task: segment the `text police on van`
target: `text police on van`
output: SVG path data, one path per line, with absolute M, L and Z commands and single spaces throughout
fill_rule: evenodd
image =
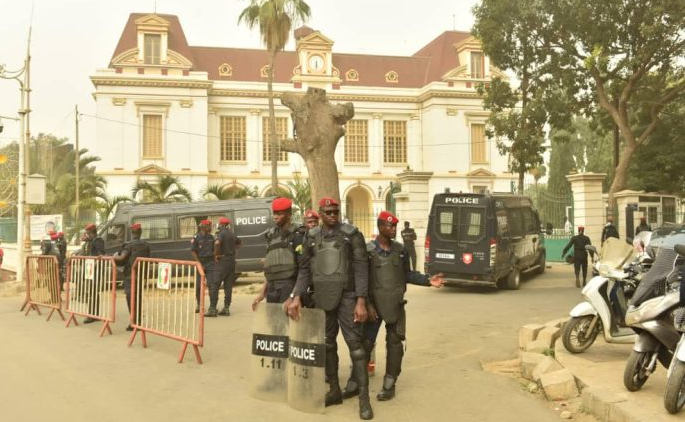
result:
M 473 197 L 445 197 L 445 203 L 458 204 L 468 204 L 475 205 L 479 204 L 479 199 L 481 198 Z

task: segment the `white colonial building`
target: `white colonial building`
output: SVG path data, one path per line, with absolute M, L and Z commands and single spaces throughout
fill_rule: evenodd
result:
M 334 41 L 319 32 L 304 26 L 295 32 L 296 51 L 284 51 L 276 57 L 274 91 L 278 94 L 289 91 L 305 92 L 308 87 L 326 88 L 331 102 L 353 102 L 356 113 L 336 151 L 344 212 L 369 235 L 373 230 L 373 215 L 384 208 L 393 183 L 401 183 L 402 192 L 396 194 L 399 218 L 412 220 L 421 237 L 433 194 L 445 191 L 509 191 L 515 177 L 507 171 L 507 157 L 500 156 L 493 141 L 485 138 L 484 123 L 487 117 L 475 85 L 502 73 L 490 65 L 477 40 L 467 32 L 446 31 L 411 56 L 386 56 L 334 52 Z M 106 177 L 111 195 L 129 194 L 137 179 L 153 180 L 157 174 L 177 175 L 197 199 L 207 184 L 222 184 L 229 188 L 257 186 L 263 196 L 270 191 L 270 149 L 267 141 L 267 78 L 269 54 L 261 49 L 189 46 L 178 16 L 133 13 L 125 26 L 108 67 L 97 71 L 91 78 L 96 89 L 94 95 L 97 106 L 97 137 L 89 149 L 103 160 L 98 163 L 98 173 Z M 304 162 L 297 154 L 283 153 L 279 165 L 280 184 L 299 174 L 306 177 Z M 275 100 L 279 137 L 293 136 L 288 109 Z

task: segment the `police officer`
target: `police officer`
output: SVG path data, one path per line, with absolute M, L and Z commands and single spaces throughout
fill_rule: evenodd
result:
M 131 313 L 131 271 L 135 262 L 138 257 L 150 257 L 151 252 L 150 245 L 145 241 L 141 239 L 142 231 L 142 227 L 140 223 L 135 223 L 130 226 L 131 232 L 131 241 L 124 244 L 121 251 L 114 257 L 114 261 L 118 264 L 124 264 L 124 276 L 123 287 L 125 292 L 127 305 L 130 315 Z M 142 304 L 142 285 L 141 280 L 138 276 L 136 288 L 137 296 L 135 311 L 135 318 L 136 324 L 140 324 Z M 125 330 L 132 331 L 133 327 L 129 324 Z
M 202 220 L 199 225 L 199 231 L 191 240 L 191 254 L 193 259 L 201 264 L 205 273 L 206 284 L 209 285 L 213 281 L 215 265 L 214 258 L 214 235 L 210 233 L 211 225 L 211 220 Z M 197 305 L 194 313 L 198 313 L 200 308 L 201 278 L 198 271 L 196 279 L 196 297 Z
M 404 246 L 409 255 L 411 263 L 411 270 L 414 271 L 416 270 L 416 260 L 415 241 L 417 240 L 417 236 L 415 230 L 410 227 L 410 222 L 405 220 L 404 224 L 404 228 L 401 232 L 401 234 Z
M 641 217 L 640 219 L 640 223 L 635 230 L 635 235 L 639 234 L 642 231 L 652 231 L 652 229 L 650 225 L 646 222 L 646 218 L 645 217 Z
M 46 256 L 54 256 L 57 260 L 59 266 L 59 261 L 61 260 L 60 255 L 58 250 L 55 246 L 52 239 L 57 237 L 55 232 L 51 232 L 50 237 L 47 236 L 42 239 L 40 244 L 41 250 L 41 255 Z M 51 299 L 51 303 L 55 304 L 59 301 L 60 287 L 61 284 L 58 279 L 56 285 L 52 284 L 48 284 L 48 289 L 50 293 Z M 48 274 L 47 268 L 51 268 L 49 266 L 43 265 L 41 270 L 48 278 L 48 280 L 52 280 L 52 275 Z
M 443 273 L 437 274 L 430 278 L 419 272 L 411 270 L 409 255 L 405 246 L 395 240 L 399 219 L 389 212 L 383 210 L 377 218 L 378 235 L 376 239 L 367 243 L 367 251 L 369 255 L 370 285 L 369 298 L 367 307 L 369 314 L 365 327 L 365 349 L 369 354 L 374 346 L 382 322 L 385 321 L 386 333 L 386 372 L 381 391 L 376 395 L 379 401 L 391 400 L 395 394 L 395 385 L 401 370 L 401 365 L 404 352 L 402 343 L 405 339 L 406 317 L 404 309 L 406 285 L 408 283 L 424 286 L 442 287 L 444 284 Z M 356 380 L 351 377 L 342 396 L 348 398 L 358 394 L 359 389 Z
M 209 286 L 210 303 L 210 307 L 205 315 L 207 317 L 215 317 L 218 315 L 227 316 L 231 315 L 229 309 L 231 304 L 233 283 L 236 277 L 236 249 L 240 242 L 229 227 L 231 220 L 222 216 L 219 220 L 219 231 L 216 236 L 214 244 L 214 253 L 215 265 L 214 278 Z M 224 292 L 224 307 L 219 313 L 217 310 L 219 289 L 223 282 Z
M 95 224 L 90 223 L 85 226 L 85 232 L 84 243 L 80 255 L 87 256 L 97 257 L 105 255 L 105 243 L 103 239 L 97 235 L 97 228 Z M 99 292 L 97 287 L 92 289 L 89 289 L 91 293 L 90 296 L 90 307 L 89 312 L 93 315 L 99 315 Z M 85 324 L 91 323 L 97 321 L 95 318 L 87 317 L 84 321 Z M 96 277 L 99 272 L 97 267 L 98 263 L 96 261 L 96 267 L 94 273 Z M 98 280 L 94 277 L 93 282 L 98 288 Z
M 315 306 L 325 311 L 326 354 L 325 359 L 326 382 L 330 385 L 325 402 L 326 406 L 342 403 L 342 393 L 339 385 L 338 374 L 337 333 L 341 330 L 345 341 L 349 349 L 354 373 L 359 385 L 359 410 L 360 418 L 366 420 L 374 418 L 369 398 L 367 365 L 368 358 L 363 346 L 363 323 L 367 318 L 366 301 L 368 294 L 368 261 L 364 238 L 357 228 L 351 225 L 340 223 L 340 214 L 339 203 L 331 198 L 324 198 L 319 201 L 319 209 L 323 226 L 309 230 L 305 239 L 296 286 L 286 303 L 288 315 L 297 321 L 302 305 L 300 297 L 310 285 L 314 285 L 314 298 Z
M 65 281 L 66 272 L 67 250 L 67 244 L 65 238 L 64 232 L 58 232 L 56 241 L 55 245 L 60 253 L 60 279 L 62 283 Z
M 316 211 L 312 210 L 307 210 L 305 213 L 305 229 L 309 229 L 320 226 L 319 225 L 319 219 L 320 219 L 319 215 Z
M 603 244 L 608 238 L 613 237 L 618 239 L 619 238 L 619 234 L 617 229 L 616 228 L 613 223 L 613 216 L 612 218 L 611 216 L 607 218 L 607 222 L 604 228 L 603 229 L 601 237 L 601 242 L 602 246 Z
M 587 252 L 584 246 L 591 245 L 591 241 L 584 233 L 584 226 L 579 226 L 577 235 L 573 236 L 562 252 L 562 258 L 564 257 L 569 249 L 573 246 L 574 253 L 573 258 L 576 283 L 576 287 L 581 287 L 579 279 L 579 274 L 582 267 L 583 283 L 583 287 L 586 283 L 588 262 Z
M 271 205 L 275 226 L 268 230 L 266 234 L 267 249 L 264 267 L 266 282 L 260 295 L 253 301 L 252 310 L 266 297 L 268 303 L 282 303 L 287 300 L 294 287 L 297 277 L 303 241 L 306 230 L 304 226 L 296 227 L 291 223 L 292 211 L 292 201 L 286 198 L 274 198 Z

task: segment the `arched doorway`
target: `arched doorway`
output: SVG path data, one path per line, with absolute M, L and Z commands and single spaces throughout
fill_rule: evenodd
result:
M 348 220 L 350 224 L 357 226 L 367 239 L 374 233 L 373 220 L 372 199 L 368 191 L 363 186 L 356 186 L 349 190 L 346 196 L 346 204 L 344 217 Z

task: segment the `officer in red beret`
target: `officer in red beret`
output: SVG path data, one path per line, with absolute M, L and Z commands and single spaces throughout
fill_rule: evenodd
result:
M 85 233 L 84 242 L 80 254 L 84 256 L 105 256 L 105 243 L 103 239 L 97 235 L 97 228 L 95 224 L 90 223 L 85 226 Z M 99 280 L 95 276 L 92 281 L 96 286 L 97 288 L 86 289 L 90 292 L 89 303 L 90 303 L 89 310 L 91 315 L 99 315 Z M 97 320 L 88 316 L 84 321 L 84 323 L 91 323 Z M 96 261 L 94 274 L 99 274 L 98 266 L 100 262 Z
M 320 226 L 319 225 L 319 219 L 320 219 L 319 215 L 316 211 L 312 210 L 307 210 L 304 215 L 305 217 L 305 226 L 308 230 L 309 229 Z
M 339 385 L 338 370 L 337 335 L 340 330 L 350 352 L 354 373 L 359 385 L 359 414 L 361 419 L 366 420 L 374 418 L 369 398 L 367 365 L 368 356 L 363 347 L 364 330 L 363 325 L 367 318 L 368 274 L 368 258 L 363 234 L 354 226 L 347 224 L 341 224 L 339 203 L 334 198 L 322 198 L 319 202 L 319 211 L 323 225 L 309 230 L 305 239 L 297 282 L 290 299 L 286 302 L 288 315 L 295 320 L 299 318 L 302 305 L 301 296 L 313 285 L 315 307 L 325 310 L 326 336 L 325 374 L 329 389 L 325 401 L 326 406 L 342 403 L 342 393 Z
M 288 299 L 296 282 L 302 250 L 302 244 L 306 230 L 305 226 L 295 227 L 292 223 L 292 201 L 287 198 L 279 197 L 274 199 L 271 206 L 275 225 L 266 232 L 267 251 L 264 266 L 264 271 L 266 282 L 261 292 L 253 302 L 251 309 L 255 310 L 259 302 L 266 298 L 268 303 L 283 303 Z
M 191 246 L 190 251 L 193 259 L 202 265 L 205 275 L 206 285 L 209 286 L 213 281 L 215 265 L 214 258 L 214 244 L 215 240 L 214 236 L 211 232 L 211 221 L 206 219 L 201 221 L 198 226 L 198 232 L 191 240 Z M 201 277 L 198 271 L 196 277 L 196 297 L 197 305 L 195 311 L 197 314 L 200 310 Z
M 57 233 L 57 238 L 55 242 L 55 246 L 60 254 L 59 262 L 60 270 L 60 289 L 62 284 L 65 280 L 66 271 L 67 249 L 67 245 L 63 231 Z
M 236 270 L 236 249 L 240 243 L 240 239 L 238 239 L 230 228 L 231 220 L 226 217 L 220 217 L 218 226 L 219 230 L 215 236 L 214 249 L 214 254 L 215 268 L 213 281 L 208 278 L 209 287 L 210 305 L 205 317 L 230 316 L 230 307 L 232 300 L 232 291 L 233 285 L 237 277 Z M 217 311 L 219 291 L 222 284 L 224 292 L 224 306 L 221 311 Z
M 142 303 L 141 296 L 142 280 L 141 276 L 136 278 L 137 282 L 136 290 L 138 299 L 136 302 L 135 313 L 131 315 L 131 282 L 133 265 L 138 257 L 142 257 L 146 258 L 151 256 L 151 249 L 149 243 L 141 239 L 142 233 L 142 227 L 140 223 L 135 223 L 130 226 L 131 234 L 131 241 L 124 244 L 121 251 L 113 257 L 114 261 L 119 265 L 123 265 L 124 278 L 123 285 L 126 297 L 126 301 L 129 313 L 132 317 L 131 320 L 139 324 L 141 315 Z M 133 331 L 132 325 L 128 324 L 127 331 Z
M 396 241 L 398 218 L 388 211 L 382 211 L 377 218 L 378 235 L 376 239 L 367 243 L 370 270 L 368 310 L 369 316 L 365 326 L 365 349 L 368 354 L 374 347 L 381 324 L 385 321 L 386 333 L 386 371 L 381 391 L 376 395 L 379 401 L 391 400 L 395 394 L 395 384 L 400 373 L 404 351 L 402 342 L 405 340 L 406 316 L 404 308 L 404 295 L 407 283 L 423 286 L 443 287 L 444 281 L 442 273 L 429 277 L 412 269 L 409 254 L 404 245 Z M 348 398 L 359 393 L 359 384 L 352 375 L 343 393 L 343 397 Z

